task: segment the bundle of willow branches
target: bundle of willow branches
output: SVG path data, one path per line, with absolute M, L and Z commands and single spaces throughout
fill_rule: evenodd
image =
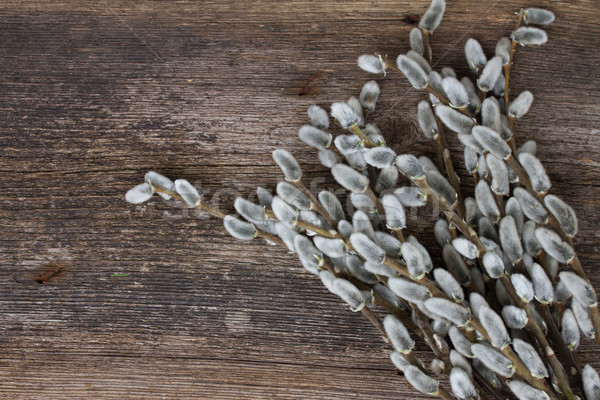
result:
M 445 9 L 444 0 L 434 0 L 418 25 L 410 33 L 410 51 L 392 63 L 379 54 L 359 56 L 358 66 L 374 75 L 391 71 L 403 73 L 413 87 L 429 94 L 418 106 L 418 121 L 423 134 L 436 145 L 438 156 L 437 166 L 429 158 L 397 153 L 387 146 L 379 128 L 365 120 L 374 109 L 381 90 L 375 81 L 366 82 L 358 96 L 331 105 L 331 115 L 346 133 L 332 137 L 328 112 L 314 104 L 307 110 L 311 123 L 300 128 L 299 137 L 317 150 L 320 162 L 330 170 L 335 180 L 348 192 L 353 211 L 348 217 L 338 197 L 328 190 L 313 195 L 302 181 L 302 169 L 291 154 L 280 148 L 272 153 L 286 180 L 277 185 L 276 196 L 259 186 L 257 193 L 259 205 L 239 197 L 233 205 L 243 220 L 210 208 L 194 185 L 183 179 L 173 181 L 155 172 L 146 173 L 145 182 L 130 190 L 125 197 L 131 203 L 145 202 L 155 193 L 184 201 L 190 207 L 198 207 L 222 219 L 229 234 L 244 241 L 259 237 L 297 254 L 304 269 L 320 278 L 327 289 L 347 302 L 353 311 L 364 313 L 392 347 L 391 360 L 418 391 L 448 399 L 502 398 L 503 382 L 520 399 L 577 399 L 580 392 L 589 400 L 600 400 L 600 378 L 591 366 L 580 367 L 574 354 L 582 336 L 600 341 L 600 318 L 596 293 L 587 279 L 571 240 L 577 232 L 577 220 L 572 208 L 554 194 L 548 194 L 551 185 L 532 140 L 517 147 L 513 135 L 515 121 L 526 114 L 534 98 L 528 90 L 511 99 L 509 87 L 512 60 L 518 45 L 539 45 L 548 41 L 545 31 L 531 25 L 547 25 L 555 19 L 550 11 L 532 8 L 520 10 L 514 32 L 498 41 L 493 58 L 488 59 L 476 39 L 467 40 L 464 53 L 475 78 L 457 79 L 452 68 L 432 71 L 430 37 L 440 22 Z M 420 207 L 434 202 L 442 215 L 433 228 L 445 266 L 434 266 L 429 251 L 413 236 L 405 237 L 406 207 Z M 445 140 L 445 129 L 455 132 L 464 147 L 464 166 L 476 184 L 473 197 L 464 197 Z M 433 361 L 427 366 L 413 352 L 417 336 L 433 351 Z M 451 391 L 444 388 L 438 378 L 447 374 Z M 399 185 L 399 175 L 403 175 L 413 184 Z M 374 310 L 377 306 L 388 314 L 382 320 Z

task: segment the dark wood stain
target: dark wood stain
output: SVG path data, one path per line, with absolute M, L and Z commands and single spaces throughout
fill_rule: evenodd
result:
M 281 146 L 297 156 L 306 174 L 317 190 L 337 188 L 313 152 L 297 138 L 298 128 L 307 122 L 306 108 L 315 103 L 327 109 L 331 103 L 357 96 L 365 81 L 375 78 L 383 91 L 371 119 L 380 125 L 397 152 L 434 156 L 433 144 L 416 134 L 416 106 L 423 96 L 392 71 L 386 77 L 369 75 L 357 68 L 356 59 L 360 54 L 379 52 L 393 57 L 408 50 L 408 35 L 415 16 L 425 12 L 429 1 L 384 0 L 380 1 L 159 1 L 4 0 L 0 6 L 0 301 L 0 398 L 20 399 L 374 399 L 426 399 L 395 374 L 379 332 L 326 291 L 318 279 L 304 272 L 293 255 L 258 241 L 247 243 L 230 238 L 217 220 L 157 198 L 137 207 L 124 202 L 124 192 L 141 181 L 147 169 L 201 184 L 208 198 L 224 212 L 233 213 L 231 199 L 250 195 L 258 184 L 272 190 L 281 178 L 270 152 Z M 530 89 L 536 98 L 529 114 L 515 124 L 517 144 L 534 138 L 553 185 L 551 192 L 564 198 L 580 216 L 580 231 L 574 241 L 582 262 L 596 289 L 600 289 L 598 227 L 600 223 L 600 90 L 598 86 L 600 33 L 595 0 L 550 2 L 557 19 L 548 29 L 550 43 L 538 48 L 518 48 L 514 69 L 513 94 Z M 467 37 L 476 37 L 490 56 L 500 35 L 509 35 L 516 8 L 524 6 L 548 6 L 545 1 L 455 1 L 448 2 L 445 19 L 431 39 L 436 67 L 453 66 L 461 77 L 469 73 L 462 50 Z M 37 270 L 27 286 L 13 278 L 24 274 L 28 260 L 70 259 L 68 275 Z M 431 230 L 431 210 L 420 209 L 410 229 L 440 259 Z M 473 185 L 460 166 L 463 151 L 454 134 L 447 136 L 468 195 Z M 595 345 L 584 339 L 578 352 L 581 361 L 600 368 Z

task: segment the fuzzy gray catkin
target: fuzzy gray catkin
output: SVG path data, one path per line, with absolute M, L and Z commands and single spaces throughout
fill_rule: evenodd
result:
M 487 367 L 497 374 L 503 377 L 508 378 L 512 377 L 515 372 L 515 367 L 509 359 L 493 348 L 483 344 L 476 343 L 471 346 L 471 349 L 474 355 Z
M 501 57 L 495 56 L 487 62 L 477 81 L 477 84 L 480 89 L 485 92 L 492 91 L 496 82 L 500 76 L 502 72 L 503 60 Z
M 458 302 L 462 302 L 465 297 L 464 292 L 460 284 L 454 277 L 451 273 L 441 268 L 437 268 L 433 270 L 433 275 L 436 282 L 441 290 L 449 297 Z
M 359 67 L 366 72 L 374 74 L 385 73 L 387 67 L 386 63 L 382 60 L 381 56 L 369 55 L 361 55 L 358 59 L 357 63 Z
M 504 141 L 500 135 L 490 128 L 483 126 L 476 126 L 472 128 L 472 133 L 475 138 L 483 147 L 485 149 L 498 158 L 506 160 L 511 156 L 512 152 L 510 146 Z
M 459 133 L 470 134 L 472 130 L 475 125 L 475 121 L 471 118 L 448 106 L 442 105 L 438 105 L 435 109 L 435 113 L 446 126 L 453 131 Z
M 416 157 L 412 155 L 408 154 L 403 154 L 396 157 L 396 165 L 401 172 L 407 176 L 412 179 L 416 179 L 421 178 L 426 174 L 422 166 Z
M 175 190 L 183 199 L 189 207 L 194 207 L 200 204 L 202 197 L 197 189 L 190 183 L 186 180 L 182 179 L 177 179 L 174 183 Z
M 311 125 L 319 129 L 328 129 L 330 124 L 329 117 L 326 111 L 322 108 L 316 105 L 312 105 L 307 109 L 307 113 L 311 121 Z
M 559 273 L 560 280 L 571 294 L 582 304 L 587 307 L 592 307 L 597 305 L 597 296 L 591 284 L 575 273 L 570 271 L 564 271 Z
M 281 169 L 286 179 L 291 182 L 295 182 L 300 180 L 302 176 L 302 172 L 300 167 L 298 163 L 295 159 L 290 153 L 285 150 L 281 149 L 276 149 L 272 154 L 274 160 L 278 165 Z
M 509 386 L 512 392 L 521 400 L 548 400 L 548 395 L 544 392 L 540 390 L 535 388 L 528 384 L 524 382 L 516 380 L 509 381 Z
M 444 92 L 450 101 L 451 107 L 459 109 L 465 107 L 469 104 L 469 97 L 467 92 L 465 88 L 460 81 L 453 77 L 447 77 L 442 79 L 442 87 L 444 90 Z
M 258 205 L 240 197 L 237 197 L 234 202 L 234 207 L 237 212 L 247 220 L 254 223 L 264 221 L 265 219 L 265 211 L 263 206 Z
M 331 115 L 342 127 L 346 129 L 353 125 L 359 124 L 362 120 L 361 116 L 348 104 L 343 102 L 336 102 L 331 105 L 331 109 L 330 111 Z
M 577 217 L 573 209 L 558 197 L 554 195 L 549 194 L 544 197 L 544 203 L 557 221 L 565 234 L 571 237 L 577 233 L 578 227 Z
M 473 71 L 477 72 L 486 65 L 487 59 L 479 42 L 476 39 L 470 38 L 466 41 L 465 48 L 465 54 L 467 62 L 469 66 Z
M 390 166 L 394 163 L 396 156 L 395 152 L 391 149 L 387 147 L 374 147 L 369 149 L 365 150 L 364 155 L 365 160 L 368 164 L 380 169 L 382 169 Z
M 544 378 L 549 376 L 548 372 L 544 364 L 544 363 L 535 349 L 532 345 L 518 338 L 515 338 L 512 343 L 512 345 L 515 351 L 534 377 L 539 379 Z
M 528 111 L 533 101 L 533 96 L 531 92 L 527 91 L 522 91 L 509 105 L 508 112 L 508 116 L 516 119 L 520 118 L 525 115 Z
M 446 4 L 444 0 L 432 0 L 429 8 L 423 15 L 420 20 L 419 24 L 419 28 L 427 32 L 433 33 L 440 23 L 445 11 Z
M 546 32 L 538 28 L 530 27 L 521 27 L 511 33 L 511 39 L 517 42 L 522 45 L 540 45 L 546 43 L 548 39 Z
M 224 217 L 224 226 L 228 233 L 232 236 L 238 239 L 245 240 L 251 240 L 256 236 L 257 232 L 256 228 L 252 224 L 238 219 L 229 215 Z
M 348 190 L 354 193 L 362 193 L 367 189 L 369 182 L 368 178 L 349 166 L 344 164 L 337 164 L 331 169 L 334 179 L 342 186 Z
M 536 229 L 535 234 L 536 238 L 544 250 L 550 255 L 561 263 L 568 264 L 574 258 L 575 254 L 574 250 L 568 243 L 563 241 L 555 231 L 544 227 L 540 227 Z
M 350 282 L 344 279 L 340 278 L 336 278 L 332 284 L 332 288 L 333 292 L 337 295 L 349 305 L 352 311 L 357 312 L 361 310 L 365 307 L 365 300 L 362 294 L 359 289 Z
M 139 184 L 132 188 L 128 190 L 125 196 L 125 200 L 130 203 L 135 204 L 139 204 L 144 202 L 148 200 L 153 196 L 154 192 L 154 188 L 150 183 L 144 182 L 146 183 Z
M 406 77 L 414 88 L 420 90 L 425 89 L 428 85 L 428 77 L 426 73 L 417 62 L 408 57 L 404 55 L 399 55 L 397 59 L 397 64 L 398 68 Z
M 484 307 L 479 311 L 479 318 L 490 339 L 492 345 L 497 348 L 502 349 L 509 345 L 511 342 L 511 338 L 500 316 L 490 308 Z
M 458 326 L 463 326 L 471 320 L 471 314 L 468 308 L 462 306 L 444 298 L 435 298 L 435 297 L 425 301 L 423 303 L 428 310 L 438 316 L 449 320 Z
M 332 135 L 314 126 L 310 125 L 303 125 L 299 130 L 298 134 L 300 139 L 304 142 L 310 146 L 315 148 L 319 150 L 323 150 L 329 147 L 332 141 Z
M 418 105 L 417 115 L 417 119 L 421 130 L 424 136 L 431 139 L 435 137 L 438 133 L 438 127 L 437 122 L 430 105 L 429 101 L 421 101 Z
M 526 24 L 547 25 L 553 22 L 555 18 L 554 13 L 548 10 L 536 8 L 528 8 L 523 11 L 523 19 Z
M 548 214 L 546 210 L 542 204 L 532 195 L 525 189 L 521 187 L 516 187 L 513 191 L 513 196 L 519 201 L 522 210 L 525 215 L 531 220 L 537 223 L 542 225 L 546 223 L 548 218 Z
M 416 52 L 422 55 L 424 54 L 424 50 L 421 32 L 419 28 L 414 28 L 410 31 L 409 36 L 409 44 L 411 49 Z
M 587 400 L 600 400 L 600 378 L 597 372 L 589 365 L 585 365 L 582 372 L 583 389 Z
M 402 322 L 398 318 L 390 314 L 384 318 L 382 322 L 385 332 L 396 351 L 406 354 L 411 352 L 415 344 L 408 331 Z
M 478 399 L 479 395 L 477 390 L 474 385 L 474 384 L 469 375 L 464 369 L 459 367 L 456 367 L 451 370 L 449 378 L 452 392 L 457 398 L 461 400 L 472 399 Z
M 515 329 L 522 329 L 527 325 L 528 319 L 526 312 L 522 309 L 518 307 L 511 305 L 507 305 L 502 308 L 501 314 L 506 325 L 510 328 Z
M 174 182 L 170 179 L 154 171 L 150 171 L 145 174 L 144 179 L 145 181 L 154 187 L 170 191 L 172 192 L 175 191 L 175 186 Z M 165 193 L 157 192 L 161 197 L 167 200 L 171 198 L 171 196 Z
M 379 86 L 376 81 L 371 80 L 364 84 L 361 90 L 359 97 L 359 101 L 362 106 L 365 110 L 369 112 L 373 112 L 375 108 L 376 103 L 380 94 L 380 90 Z
M 404 369 L 404 374 L 406 378 L 413 387 L 424 394 L 437 395 L 439 386 L 439 382 L 432 378 L 427 375 L 415 366 L 409 366 Z

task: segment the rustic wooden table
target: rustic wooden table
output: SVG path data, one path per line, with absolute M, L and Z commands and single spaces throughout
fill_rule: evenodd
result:
M 124 202 L 124 193 L 150 170 L 199 183 L 219 209 L 230 213 L 235 195 L 249 196 L 258 184 L 273 189 L 281 176 L 269 153 L 282 146 L 297 155 L 308 177 L 327 176 L 313 153 L 297 137 L 297 128 L 307 121 L 305 110 L 311 104 L 327 105 L 355 94 L 370 76 L 356 67 L 357 55 L 378 51 L 394 56 L 408 49 L 407 36 L 413 26 L 405 15 L 425 12 L 428 1 L 177 1 L 3 1 L 0 7 L 0 282 L 0 399 L 268 399 L 389 399 L 418 398 L 387 360 L 388 350 L 375 329 L 326 291 L 318 280 L 303 271 L 294 256 L 260 242 L 241 242 L 228 236 L 218 220 L 157 200 L 137 207 Z M 432 39 L 436 67 L 454 66 L 461 75 L 466 73 L 462 48 L 467 38 L 474 35 L 491 54 L 498 38 L 510 32 L 517 6 L 547 6 L 558 15 L 549 30 L 550 44 L 518 51 L 514 69 L 513 92 L 529 89 L 537 96 L 533 108 L 517 127 L 517 142 L 534 139 L 554 185 L 552 192 L 566 198 L 580 216 L 580 232 L 575 244 L 597 290 L 600 286 L 599 246 L 600 156 L 600 27 L 596 0 L 542 2 L 451 0 L 444 21 Z M 383 93 L 374 119 L 397 150 L 434 156 L 434 148 L 416 132 L 415 111 L 419 97 L 402 76 L 377 77 Z M 430 210 L 413 219 L 412 231 L 433 247 Z M 588 339 L 581 344 L 580 359 L 600 368 L 597 349 Z M 334 187 L 329 178 L 314 181 L 317 188 Z M 46 282 L 47 270 L 59 272 Z M 461 146 L 451 137 L 450 146 L 458 150 Z

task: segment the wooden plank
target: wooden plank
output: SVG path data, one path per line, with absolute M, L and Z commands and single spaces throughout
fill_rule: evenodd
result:
M 408 13 L 422 14 L 427 1 L 291 1 L 221 2 L 55 1 L 32 2 L 8 0 L 0 4 L 0 148 L 0 283 L 0 397 L 15 399 L 140 398 L 296 399 L 388 399 L 419 398 L 387 361 L 388 350 L 376 330 L 330 295 L 315 278 L 302 271 L 294 257 L 260 242 L 246 243 L 229 238 L 218 221 L 157 199 L 141 207 L 124 203 L 123 196 L 149 169 L 202 184 L 208 198 L 224 212 L 233 212 L 232 201 L 238 195 L 249 196 L 257 185 L 273 188 L 281 176 L 269 153 L 282 146 L 297 155 L 313 188 L 336 188 L 313 154 L 296 136 L 310 104 L 328 105 L 356 94 L 370 76 L 355 67 L 357 55 L 378 51 L 393 56 L 408 50 L 407 37 L 412 25 L 400 21 Z M 598 235 L 600 190 L 600 85 L 598 77 L 600 30 L 594 1 L 478 2 L 450 1 L 444 21 L 432 39 L 437 68 L 452 66 L 462 75 L 468 73 L 461 48 L 468 37 L 475 36 L 490 55 L 499 36 L 510 33 L 515 8 L 522 6 L 549 6 L 558 17 L 548 31 L 551 42 L 541 48 L 519 49 L 514 69 L 513 94 L 528 88 L 537 98 L 529 114 L 517 124 L 517 140 L 534 139 L 554 185 L 552 192 L 565 198 L 581 217 L 576 246 L 596 288 L 600 288 Z M 434 148 L 416 132 L 415 109 L 420 97 L 401 76 L 376 77 L 383 91 L 374 119 L 397 150 L 434 156 Z M 413 232 L 434 249 L 430 209 L 411 216 Z M 55 263 L 66 266 L 65 274 L 46 284 L 37 284 L 34 277 Z M 593 344 L 586 340 L 581 344 L 580 359 L 600 368 Z M 457 139 L 450 137 L 451 148 L 460 149 Z

